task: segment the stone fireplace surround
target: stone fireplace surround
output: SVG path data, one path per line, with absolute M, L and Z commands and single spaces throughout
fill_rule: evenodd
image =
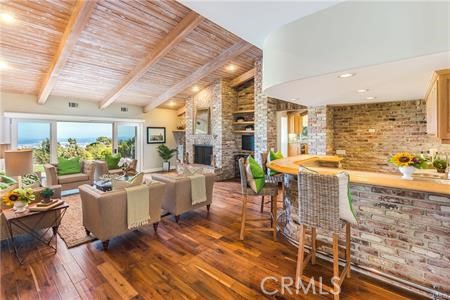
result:
M 208 86 L 192 97 L 189 97 L 186 102 L 186 129 L 185 148 L 188 155 L 189 162 L 194 162 L 194 145 L 199 145 L 212 146 L 213 160 L 215 164 L 216 173 L 219 180 L 234 178 L 233 158 L 235 148 L 234 137 L 232 131 L 232 113 L 236 100 L 236 92 L 229 85 L 226 81 L 217 80 L 212 85 Z M 209 134 L 194 134 L 194 119 L 197 108 L 207 108 L 210 107 L 210 127 Z

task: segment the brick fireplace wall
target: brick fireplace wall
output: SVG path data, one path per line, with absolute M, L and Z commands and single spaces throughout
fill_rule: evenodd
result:
M 232 134 L 232 112 L 236 104 L 236 91 L 230 87 L 228 82 L 218 80 L 195 95 L 186 100 L 186 151 L 189 155 L 189 161 L 193 163 L 194 153 L 194 145 L 196 144 L 213 146 L 213 151 L 216 167 L 220 170 L 218 175 L 219 179 L 226 179 L 234 177 L 234 170 L 233 166 L 234 160 L 233 152 L 235 147 L 234 138 Z M 206 108 L 210 107 L 210 134 L 194 134 L 194 119 L 197 108 Z
M 433 149 L 450 154 L 450 144 L 440 144 L 438 139 L 426 134 L 426 103 L 423 99 L 414 101 L 400 101 L 357 105 L 335 106 L 330 109 L 332 115 L 334 136 L 332 141 L 334 150 L 345 150 L 343 167 L 348 169 L 390 172 L 395 172 L 396 168 L 388 163 L 388 158 L 397 152 L 404 151 L 416 153 Z

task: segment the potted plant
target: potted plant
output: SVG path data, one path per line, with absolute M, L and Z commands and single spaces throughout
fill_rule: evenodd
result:
M 417 156 L 407 152 L 399 152 L 390 158 L 389 162 L 398 167 L 400 172 L 403 174 L 402 179 L 408 180 L 412 180 L 412 174 L 416 171 L 414 170 L 418 169 L 422 168 L 422 164 L 425 163 L 423 159 Z
M 49 203 L 51 201 L 51 197 L 54 195 L 54 191 L 53 190 L 49 188 L 45 188 L 41 193 L 41 194 L 43 198 L 42 202 L 45 203 Z
M 159 145 L 157 149 L 160 157 L 162 158 L 163 162 L 163 171 L 170 171 L 170 160 L 174 155 L 177 150 L 175 149 L 169 149 L 166 145 L 162 144 L 160 145 Z
M 3 198 L 4 203 L 8 205 L 14 205 L 13 209 L 18 213 L 26 211 L 27 207 L 29 203 L 35 200 L 35 196 L 33 190 L 30 188 L 18 188 L 4 195 Z
M 445 173 L 447 168 L 447 160 L 440 158 L 435 158 L 433 162 L 433 167 L 436 168 L 437 172 L 440 173 Z

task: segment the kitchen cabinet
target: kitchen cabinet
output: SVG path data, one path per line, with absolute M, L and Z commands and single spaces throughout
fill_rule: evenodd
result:
M 450 69 L 445 69 L 447 70 L 436 71 L 433 76 L 432 81 L 426 95 L 427 123 L 427 133 L 434 135 L 440 139 L 444 143 L 450 143 Z
M 297 113 L 288 113 L 288 133 L 291 134 L 301 134 L 302 130 L 302 116 L 301 116 Z

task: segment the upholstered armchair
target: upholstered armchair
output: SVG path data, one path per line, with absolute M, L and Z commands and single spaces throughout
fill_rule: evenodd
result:
M 41 215 L 36 215 L 23 220 L 28 224 L 34 224 L 39 224 L 38 227 L 34 227 L 34 229 L 43 229 L 48 228 L 53 225 L 54 216 L 44 216 L 44 219 L 40 220 L 38 219 L 42 217 Z M 9 238 L 9 234 L 6 221 L 3 215 L 3 211 L 0 214 L 0 240 L 4 240 Z M 54 191 L 53 198 L 61 198 L 61 185 L 55 185 L 53 186 L 46 186 Z M 34 203 L 43 199 L 41 193 L 45 187 L 39 187 L 37 188 L 33 188 L 34 193 L 36 197 Z M 14 228 L 15 234 L 20 234 L 21 230 L 15 227 Z M 9 209 L 9 207 L 6 207 L 2 201 L 1 206 L 2 211 L 5 209 Z M 59 213 L 58 211 L 54 213 Z
M 94 180 L 95 162 L 87 160 L 83 160 L 81 163 L 81 173 L 72 174 L 68 175 L 58 175 L 57 168 L 57 164 L 45 164 L 44 167 L 46 175 L 46 181 L 47 185 L 61 185 L 63 191 L 67 190 L 76 189 L 81 185 L 86 184 L 92 185 Z
M 180 177 L 156 173 L 151 175 L 153 180 L 161 181 L 167 184 L 166 192 L 162 204 L 162 208 L 168 211 L 174 216 L 177 223 L 179 222 L 180 215 L 186 212 L 202 207 L 206 206 L 208 212 L 212 202 L 213 194 L 213 187 L 216 180 L 216 174 L 205 174 L 206 193 L 207 201 L 193 205 L 191 197 L 191 183 L 189 177 Z
M 96 237 L 102 241 L 105 250 L 108 248 L 109 240 L 113 238 L 129 231 L 127 221 L 127 194 L 125 189 L 107 192 L 100 191 L 89 185 L 83 185 L 79 187 L 82 204 L 83 218 L 83 225 L 88 235 L 92 232 Z M 150 222 L 153 226 L 156 233 L 161 214 L 161 206 L 166 187 L 164 183 L 154 181 L 149 184 L 149 196 L 148 194 Z

